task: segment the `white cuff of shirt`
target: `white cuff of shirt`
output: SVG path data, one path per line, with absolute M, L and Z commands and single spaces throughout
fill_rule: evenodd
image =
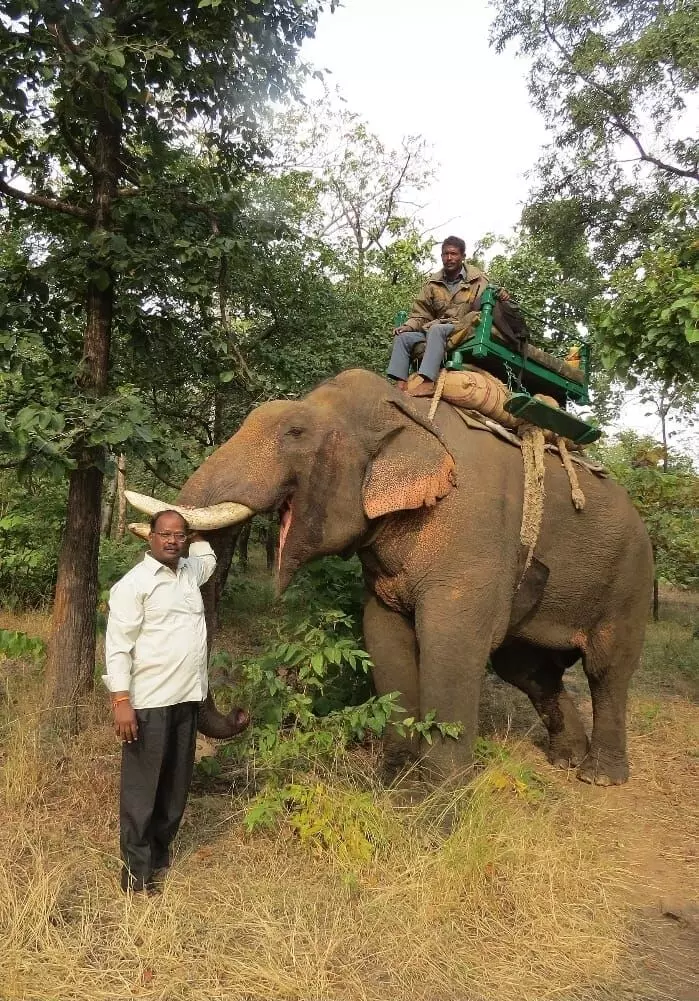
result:
M 102 680 L 106 687 L 111 693 L 130 690 L 131 680 L 130 673 L 126 672 L 117 674 L 113 672 L 110 676 L 106 674 L 102 675 Z

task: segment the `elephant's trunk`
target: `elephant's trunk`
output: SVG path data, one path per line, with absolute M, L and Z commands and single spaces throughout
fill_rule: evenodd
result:
M 249 724 L 250 718 L 248 713 L 239 708 L 234 708 L 227 716 L 220 713 L 216 707 L 210 689 L 205 702 L 200 706 L 198 720 L 198 729 L 204 736 L 215 739 L 230 739 L 245 730 Z
M 201 589 L 204 604 L 207 629 L 207 644 L 209 653 L 218 629 L 218 606 L 229 572 L 236 543 L 240 530 L 240 524 L 232 528 L 224 529 L 210 533 L 208 538 L 217 558 L 217 568 L 215 574 Z M 221 714 L 217 708 L 210 687 L 206 699 L 199 710 L 198 729 L 205 736 L 216 739 L 229 739 L 246 729 L 250 721 L 249 713 L 235 707 L 228 715 Z

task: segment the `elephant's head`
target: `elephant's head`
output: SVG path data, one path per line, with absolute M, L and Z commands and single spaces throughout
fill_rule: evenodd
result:
M 199 509 L 185 512 L 193 528 L 219 528 L 256 513 L 279 510 L 281 521 L 279 565 L 279 586 L 285 588 L 298 567 L 320 556 L 350 552 L 369 536 L 374 520 L 394 512 L 433 505 L 455 485 L 454 461 L 436 428 L 421 415 L 414 403 L 378 376 L 362 370 L 349 370 L 325 382 L 300 401 L 276 401 L 262 405 L 250 414 L 237 433 L 202 464 L 183 487 L 178 502 Z M 138 506 L 152 514 L 158 502 L 141 497 Z

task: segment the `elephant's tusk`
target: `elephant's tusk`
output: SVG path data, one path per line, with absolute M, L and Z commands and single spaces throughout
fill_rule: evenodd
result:
M 126 490 L 125 496 L 129 503 L 138 510 L 152 516 L 166 510 L 176 511 L 184 517 L 192 530 L 209 531 L 231 526 L 247 520 L 254 515 L 255 511 L 244 505 L 231 502 L 225 502 L 201 508 L 190 508 L 158 500 L 149 496 Z
M 128 523 L 128 529 L 139 538 L 148 540 L 150 533 L 150 527 L 148 523 Z

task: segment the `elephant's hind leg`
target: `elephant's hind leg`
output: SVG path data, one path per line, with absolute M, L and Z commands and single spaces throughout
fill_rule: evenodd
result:
M 563 685 L 563 672 L 579 658 L 578 651 L 553 651 L 536 647 L 519 640 L 512 640 L 497 650 L 491 657 L 493 667 L 500 677 L 517 687 L 528 696 L 547 729 L 549 736 L 548 759 L 555 767 L 566 768 L 579 765 L 588 754 L 589 744 L 581 717 Z
M 369 594 L 364 607 L 363 624 L 365 644 L 374 664 L 373 675 L 377 695 L 383 695 L 396 691 L 400 692 L 399 702 L 408 717 L 419 718 L 418 652 L 415 631 L 411 621 L 383 604 L 375 595 Z M 420 754 L 417 740 L 401 737 L 390 724 L 383 738 L 384 758 L 384 769 L 387 779 L 392 779 L 407 765 L 416 760 Z
M 626 716 L 628 689 L 631 677 L 640 661 L 642 637 L 627 634 L 623 628 L 607 623 L 599 627 L 589 639 L 583 662 L 590 689 L 593 708 L 593 729 L 590 751 L 578 770 L 580 780 L 600 785 L 622 784 L 628 780 L 629 770 L 626 751 Z

